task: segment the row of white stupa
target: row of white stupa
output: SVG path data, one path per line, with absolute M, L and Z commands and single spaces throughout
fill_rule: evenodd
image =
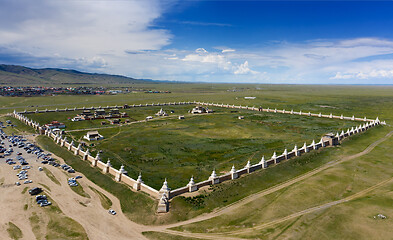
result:
M 265 156 L 262 156 L 261 161 L 255 165 L 261 165 L 263 169 L 267 167 L 267 162 L 274 161 L 274 164 L 277 164 L 276 159 L 283 156 L 287 159 L 288 154 L 294 152 L 296 156 L 300 156 L 300 152 L 302 149 L 306 153 L 310 151 L 309 148 L 316 150 L 318 144 L 325 148 L 325 143 L 322 138 L 317 144 L 314 139 L 310 145 L 305 142 L 300 149 L 295 145 L 292 151 L 288 152 L 286 148 L 281 155 L 277 155 L 275 150 L 273 154 L 269 160 L 265 160 Z M 347 131 L 342 130 L 341 133 L 336 133 L 335 137 L 341 140 L 346 135 L 352 135 L 363 131 L 371 126 L 374 126 L 378 124 L 383 124 L 377 119 L 370 123 L 365 123 L 347 130 Z M 161 198 L 164 198 L 163 201 L 167 201 L 169 196 L 170 189 L 168 186 L 167 178 L 164 182 L 159 192 L 162 194 Z M 197 189 L 192 187 L 196 185 L 195 184 L 194 177 L 192 176 L 189 182 L 186 186 L 190 188 L 190 191 L 197 190 Z M 233 165 L 230 171 L 231 177 L 233 179 L 237 178 L 237 171 L 234 165 Z M 214 169 L 208 180 L 213 180 L 218 178 L 218 177 Z M 243 169 L 247 169 L 248 174 L 249 170 L 252 166 L 249 160 Z
M 315 114 L 310 112 L 301 112 L 303 111 L 296 112 L 292 109 L 291 111 L 286 111 L 285 109 L 281 110 L 276 109 L 278 108 L 273 109 L 267 108 L 266 109 L 262 108 L 263 107 L 258 108 L 254 106 L 253 107 L 238 105 L 240 106 L 226 104 L 222 103 L 221 104 L 217 103 L 212 103 L 198 102 L 194 102 L 201 105 L 206 105 L 213 106 L 231 108 L 237 108 L 241 109 L 256 110 L 262 109 L 262 111 L 277 113 L 284 113 L 297 115 L 314 116 L 331 118 L 344 119 L 355 121 L 356 120 L 365 121 L 379 121 L 378 116 L 375 120 L 371 119 L 367 119 L 367 117 L 361 118 L 356 118 L 353 114 L 352 117 L 346 117 L 341 114 L 341 116 L 336 116 L 331 113 L 328 115 L 324 115 L 320 112 L 319 114 Z M 386 125 L 385 121 L 382 121 L 381 124 Z

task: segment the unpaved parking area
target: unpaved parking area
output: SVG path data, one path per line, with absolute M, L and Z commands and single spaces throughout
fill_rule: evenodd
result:
M 6 229 L 6 223 L 11 221 L 21 229 L 23 234 L 23 239 L 36 239 L 29 222 L 29 218 L 32 214 L 32 210 L 29 208 L 25 211 L 25 205 L 32 202 L 33 197 L 26 193 L 22 194 L 23 189 L 26 187 L 32 188 L 37 186 L 42 188 L 45 192 L 59 207 L 64 214 L 82 225 L 90 239 L 147 239 L 141 235 L 141 226 L 132 222 L 122 214 L 119 200 L 109 193 L 87 179 L 81 173 L 75 173 L 66 175 L 64 169 L 41 163 L 34 154 L 27 154 L 25 150 L 13 147 L 15 151 L 12 155 L 5 158 L 0 158 L 0 179 L 5 179 L 0 187 L 0 225 L 0 236 L 8 236 Z M 10 158 L 16 159 L 16 151 L 22 152 L 22 155 L 27 161 L 31 167 L 28 171 L 28 177 L 34 183 L 24 184 L 22 180 L 20 186 L 16 186 L 14 182 L 19 181 L 16 175 L 20 170 L 12 170 L 13 165 L 9 165 L 5 163 L 5 159 Z M 92 197 L 89 198 L 83 197 L 74 192 L 67 183 L 68 176 L 75 176 L 80 174 L 82 178 L 77 180 L 86 193 Z M 112 208 L 118 213 L 114 216 L 109 214 L 107 210 L 102 207 L 100 200 L 96 193 L 91 190 L 89 186 L 93 187 L 107 196 L 113 203 Z M 46 175 L 44 171 L 38 171 L 39 166 L 47 168 L 60 183 L 60 185 L 57 184 Z M 65 163 L 62 159 L 52 156 L 62 163 Z M 32 142 L 32 136 L 25 136 Z M 7 143 L 7 140 L 3 140 Z

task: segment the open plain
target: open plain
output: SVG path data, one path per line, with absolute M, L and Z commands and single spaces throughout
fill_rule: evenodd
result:
M 276 86 L 262 85 L 262 90 L 257 90 L 252 86 L 238 85 L 244 89 L 239 92 L 227 92 L 223 84 L 208 88 L 201 94 L 203 86 L 188 85 L 180 90 L 173 89 L 171 94 L 159 99 L 160 102 L 179 100 L 184 91 L 194 93 L 197 97 L 216 102 L 282 109 L 292 109 L 327 114 L 376 118 L 386 121 L 387 125 L 375 127 L 365 132 L 345 139 L 339 146 L 324 148 L 234 180 L 201 189 L 193 194 L 175 197 L 170 202 L 170 212 L 163 214 L 156 214 L 157 200 L 133 190 L 94 168 L 77 156 L 56 144 L 47 137 L 37 135 L 32 128 L 13 118 L 3 115 L 2 121 L 11 120 L 16 126 L 3 129 L 9 134 L 23 134 L 32 138 L 45 150 L 53 153 L 59 160 L 72 166 L 83 178 L 79 181 L 85 197 L 78 194 L 66 184 L 66 175 L 59 169 L 50 166 L 46 167 L 61 184 L 56 184 L 43 172 L 31 176 L 34 182 L 51 188 L 47 193 L 56 204 L 64 216 L 74 220 L 79 226 L 79 238 L 104 239 L 109 236 L 125 239 L 141 238 L 158 239 L 238 239 L 252 238 L 313 239 L 318 232 L 320 238 L 332 238 L 389 239 L 392 212 L 391 197 L 392 182 L 391 178 L 393 161 L 388 150 L 392 144 L 390 122 L 393 118 L 391 114 L 393 97 L 389 88 L 371 87 L 372 91 L 357 86 L 321 87 L 317 90 L 314 86 Z M 217 108 L 212 115 L 187 115 L 191 106 L 172 107 L 167 110 L 174 110 L 174 118 L 170 116 L 136 124 L 117 126 L 110 130 L 101 129 L 106 137 L 126 136 L 123 141 L 98 141 L 94 147 L 104 150 L 102 155 L 119 165 L 107 149 L 119 147 L 115 152 L 123 159 L 128 160 L 127 170 L 133 175 L 145 167 L 138 166 L 138 153 L 131 157 L 123 150 L 127 145 L 133 149 L 143 145 L 143 151 L 149 151 L 149 143 L 144 140 L 157 134 L 161 136 L 159 144 L 176 144 L 180 147 L 187 144 L 186 138 L 194 144 L 196 140 L 187 136 L 195 136 L 198 140 L 208 138 L 210 144 L 211 140 L 230 141 L 238 146 L 250 144 L 250 139 L 258 140 L 247 154 L 233 150 L 239 160 L 236 164 L 245 164 L 247 160 L 258 161 L 261 155 L 250 158 L 252 151 L 271 152 L 302 143 L 301 139 L 317 139 L 324 133 L 351 126 L 351 121 L 325 119 L 244 111 L 238 112 Z M 14 186 L 10 166 L 2 163 L 0 172 L 3 188 L 10 192 L 7 196 L 16 195 L 21 203 L 11 205 L 7 199 L 2 200 L 6 208 L 25 213 L 26 219 L 10 219 L 19 228 L 25 236 L 37 236 L 35 225 L 28 220 L 34 212 L 42 209 L 24 208 L 24 204 L 29 202 L 27 193 L 21 194 L 23 186 Z M 193 151 L 183 150 L 183 156 L 190 152 L 193 159 L 201 161 L 197 168 L 183 175 L 175 172 L 182 166 L 174 163 L 165 171 L 173 174 L 158 176 L 157 179 L 179 180 L 181 186 L 186 184 L 191 174 L 203 180 L 214 167 L 228 171 L 233 162 L 221 166 L 221 157 L 212 162 L 200 155 L 192 155 Z M 144 102 L 158 102 L 156 96 L 140 93 L 112 96 L 93 96 L 85 97 L 86 106 L 100 106 L 107 99 L 113 104 L 138 104 Z M 21 98 L 9 98 L 8 101 L 17 101 L 16 111 L 58 108 L 57 104 L 39 104 L 38 97 L 32 99 L 38 105 L 22 105 Z M 118 214 L 112 217 L 102 206 L 102 199 L 92 187 L 109 198 Z M 140 116 L 138 120 L 155 113 L 158 109 L 139 108 L 134 116 Z M 84 106 L 79 103 L 81 96 L 67 97 L 68 103 L 62 103 L 62 107 Z M 68 136 L 79 140 L 82 135 L 77 131 L 70 131 Z M 272 140 L 281 140 L 280 144 L 264 148 Z M 68 116 L 59 116 L 59 120 L 69 123 Z M 150 183 L 159 189 L 161 183 L 157 180 Z M 172 136 L 177 132 L 185 136 L 172 138 L 162 136 Z M 243 96 L 256 96 L 255 100 L 245 100 Z M 108 219 L 94 224 L 90 219 Z M 65 100 L 61 97 L 53 97 L 57 103 Z M 32 161 L 33 169 L 42 164 Z M 177 119 L 177 115 L 185 115 L 184 120 Z M 378 214 L 385 215 L 387 219 L 379 219 Z M 242 121 L 236 117 L 240 114 L 245 117 Z M 147 183 L 149 174 L 142 174 Z M 36 121 L 50 121 L 41 117 Z M 208 127 L 208 118 L 213 124 Z M 201 170 L 207 165 L 205 174 Z M 192 99 L 183 97 L 184 102 Z M 79 130 L 76 126 L 69 130 Z M 3 224 L 3 234 L 7 234 Z M 39 236 L 45 236 L 45 232 L 41 232 Z
M 255 239 L 278 240 L 393 240 L 393 1 L 351 1 L 175 0 L 80 0 L 64 1 L 42 0 L 0 0 L 0 240 L 149 240 L 242 240 Z

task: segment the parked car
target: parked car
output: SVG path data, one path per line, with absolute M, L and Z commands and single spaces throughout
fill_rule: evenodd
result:
M 75 178 L 69 178 L 68 181 L 69 186 L 74 187 L 74 186 L 78 186 L 78 183 L 77 183 Z
M 114 209 L 109 209 L 109 211 L 108 212 L 113 215 L 116 215 L 116 211 L 112 210 Z
M 37 197 L 36 195 L 36 200 L 37 204 L 38 204 L 42 207 L 46 206 L 51 205 L 51 201 L 50 203 L 47 199 L 47 196 L 45 195 L 38 195 Z
M 29 192 L 30 195 L 36 195 L 42 192 L 43 190 L 41 188 L 37 187 L 30 189 Z

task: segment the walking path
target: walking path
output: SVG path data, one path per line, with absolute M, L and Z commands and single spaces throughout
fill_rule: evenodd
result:
M 392 181 L 393 177 L 392 177 L 368 188 L 357 193 L 342 199 L 335 201 L 334 201 L 317 206 L 294 213 L 285 217 L 268 222 L 251 228 L 234 231 L 227 232 L 224 234 L 235 234 L 248 233 L 256 230 L 260 230 L 291 219 L 310 213 L 328 208 L 333 206 L 353 200 L 359 198 L 380 187 Z

